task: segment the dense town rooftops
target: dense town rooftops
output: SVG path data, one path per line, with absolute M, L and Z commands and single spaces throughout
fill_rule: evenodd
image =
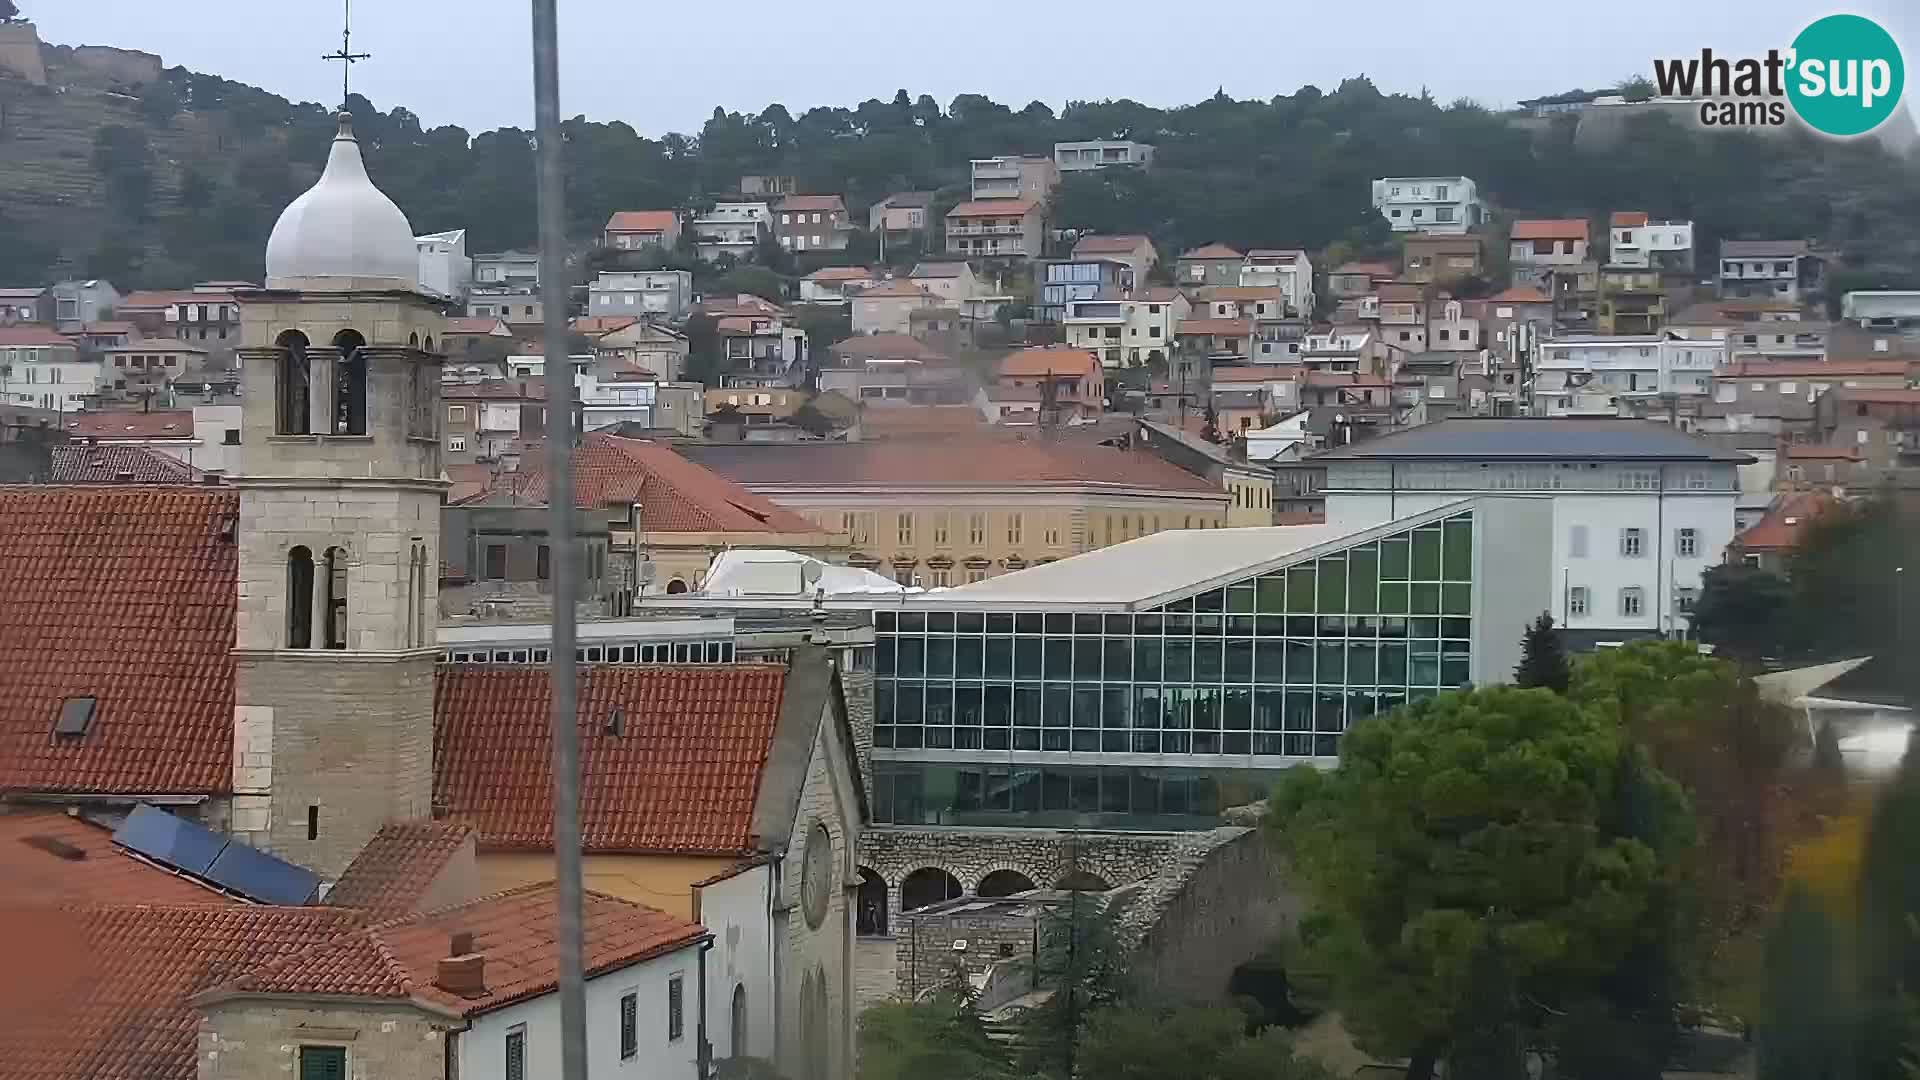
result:
M 1354 460 L 1542 460 L 1558 459 L 1751 463 L 1753 458 L 1697 439 L 1668 425 L 1649 421 L 1594 418 L 1455 418 L 1428 424 L 1313 455 L 1316 462 Z
M 1039 487 L 1131 490 L 1222 497 L 1226 494 L 1215 485 L 1147 453 L 1077 442 L 1024 440 L 993 433 L 966 440 L 808 443 L 775 447 L 719 444 L 686 447 L 689 458 L 754 490 L 903 488 L 944 490 L 957 488 L 1003 490 Z

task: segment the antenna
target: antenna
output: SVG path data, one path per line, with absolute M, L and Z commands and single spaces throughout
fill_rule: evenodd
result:
M 349 80 L 351 65 L 358 61 L 371 58 L 371 53 L 353 53 L 350 47 L 351 27 L 351 0 L 343 0 L 343 21 L 342 44 L 338 52 L 322 55 L 323 60 L 342 62 L 342 95 L 341 110 L 346 112 L 349 95 Z

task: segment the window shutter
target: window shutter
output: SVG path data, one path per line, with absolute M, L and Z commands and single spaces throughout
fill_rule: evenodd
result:
M 506 1040 L 505 1080 L 525 1080 L 525 1031 L 513 1031 L 508 1033 Z
M 621 997 L 620 1010 L 620 1051 L 622 1059 L 628 1059 L 637 1055 L 637 994 L 628 994 Z
M 345 1048 L 339 1047 L 304 1046 L 300 1050 L 300 1080 L 345 1080 Z

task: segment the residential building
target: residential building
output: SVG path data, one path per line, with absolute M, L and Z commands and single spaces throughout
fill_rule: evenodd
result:
M 1533 406 L 1536 416 L 1637 416 L 1658 419 L 1680 411 L 1692 417 L 1706 400 L 1721 353 L 1715 344 L 1681 339 L 1668 335 L 1557 337 L 1542 342 L 1534 365 Z
M 1254 323 L 1250 318 L 1194 318 L 1183 319 L 1176 329 L 1177 350 L 1174 359 L 1176 371 L 1192 375 L 1202 375 L 1215 366 L 1249 363 L 1254 354 Z
M 460 377 L 486 377 L 499 378 L 505 376 L 504 359 L 512 347 L 513 332 L 505 320 L 497 316 L 475 317 L 456 316 L 448 319 L 446 332 L 439 342 L 440 350 L 447 359 L 448 366 L 442 373 Z
M 1081 441 L 1016 440 L 999 435 L 859 442 L 822 442 L 777 446 L 743 444 L 686 446 L 687 457 L 822 525 L 851 535 L 849 564 L 879 571 L 904 582 L 940 588 L 984 579 L 1161 530 L 1192 527 L 1218 528 L 1225 523 L 1228 495 L 1217 486 L 1143 451 L 1119 449 Z
M 1427 351 L 1428 299 L 1424 287 L 1412 284 L 1394 283 L 1379 286 L 1374 296 L 1362 299 L 1359 306 L 1360 320 L 1373 324 L 1382 343 L 1400 353 L 1416 353 Z
M 960 203 L 947 214 L 945 230 L 947 255 L 982 258 L 1004 257 L 1037 258 L 1043 253 L 1043 217 L 1040 203 L 1024 198 L 991 198 Z
M 112 319 L 121 302 L 121 295 L 110 282 L 101 279 L 59 281 L 49 289 L 52 297 L 54 328 L 64 333 L 77 332 L 87 324 Z
M 81 357 L 75 341 L 42 325 L 20 324 L 0 328 L 0 402 L 62 412 L 76 412 L 85 408 L 90 397 L 98 393 L 102 370 L 99 360 Z
M 1396 233 L 1410 231 L 1462 234 L 1479 227 L 1485 221 L 1485 208 L 1479 199 L 1474 181 L 1466 176 L 1447 177 L 1390 177 L 1372 181 L 1372 203 Z
M 742 176 L 739 183 L 739 190 L 742 195 L 752 197 L 757 196 L 770 198 L 794 194 L 798 188 L 797 178 L 790 175 L 766 175 L 748 174 Z
M 1714 430 L 1734 432 L 1754 431 L 1772 433 L 1789 442 L 1826 442 L 1818 430 L 1819 402 L 1829 391 L 1864 392 L 1899 391 L 1908 387 L 1910 378 L 1920 374 L 1920 366 L 1901 359 L 1861 360 L 1804 360 L 1755 358 L 1727 361 L 1712 374 L 1712 399 L 1702 410 L 1704 424 Z
M 128 294 L 117 302 L 116 311 L 118 319 L 131 323 L 149 338 L 171 338 L 203 344 L 212 349 L 230 349 L 238 340 L 240 333 L 239 307 L 233 289 L 221 283 L 203 283 L 189 290 L 139 291 Z
M 1446 353 L 1479 353 L 1487 347 L 1487 338 L 1483 325 L 1483 317 L 1486 305 L 1485 301 L 1463 301 L 1443 295 L 1436 303 L 1429 305 L 1426 335 L 1428 350 Z
M 1728 547 L 1728 561 L 1743 563 L 1777 574 L 1786 574 L 1803 532 L 1820 515 L 1839 503 L 1825 491 L 1805 491 L 1790 491 L 1779 496 L 1757 522 L 1738 533 Z
M 1869 330 L 1911 332 L 1920 328 L 1920 291 L 1911 290 L 1895 291 L 1857 291 L 1849 291 L 1842 297 L 1841 318 Z
M 972 266 L 964 260 L 929 260 L 916 263 L 906 279 L 925 290 L 944 304 L 958 306 L 966 301 L 984 297 L 991 291 L 987 283 L 974 273 Z
M 1228 446 L 1207 441 L 1194 432 L 1140 418 L 1135 424 L 1135 433 L 1141 446 L 1177 466 L 1220 485 L 1230 494 L 1226 528 L 1269 526 L 1273 524 L 1273 472 L 1263 465 L 1251 464 L 1243 457 L 1235 457 Z M 1221 428 L 1229 438 L 1248 429 L 1238 423 Z
M 850 293 L 850 324 L 854 334 L 908 334 L 911 328 L 911 316 L 914 311 L 942 306 L 939 299 L 922 286 L 912 281 L 896 279 Z
M 648 320 L 635 320 L 593 336 L 593 352 L 597 362 L 609 370 L 637 370 L 669 383 L 681 381 L 690 348 L 685 334 L 659 322 Z
M 1328 278 L 1329 293 L 1338 300 L 1372 295 L 1378 286 L 1396 280 L 1396 272 L 1393 266 L 1385 262 L 1369 261 L 1353 261 L 1341 265 L 1330 272 Z
M 1416 283 L 1449 283 L 1479 275 L 1482 269 L 1482 245 L 1479 237 L 1471 235 L 1456 236 L 1413 234 L 1403 240 L 1403 280 Z
M 1610 214 L 1607 262 L 1616 266 L 1654 269 L 1663 273 L 1691 275 L 1694 268 L 1692 221 L 1667 221 L 1651 219 L 1647 213 L 1639 211 L 1621 211 Z
M 1733 539 L 1738 465 L 1752 460 L 1662 424 L 1618 419 L 1452 418 L 1321 453 L 1314 460 L 1326 465 L 1326 508 L 1328 524 L 1348 531 L 1452 505 L 1463 499 L 1493 494 L 1532 495 L 1552 508 L 1551 542 L 1525 564 L 1501 568 L 1501 587 L 1534 590 L 1569 642 L 1579 649 L 1644 636 L 1670 636 L 1684 631 L 1705 571 L 1720 563 L 1725 546 Z
M 1600 292 L 1600 265 L 1590 260 L 1576 264 L 1547 268 L 1540 289 L 1553 296 L 1555 308 L 1554 319 L 1561 328 L 1573 330 L 1589 330 L 1594 327 L 1597 317 Z
M 839 195 L 804 195 L 793 194 L 783 197 L 773 208 L 773 234 L 784 249 L 796 252 L 846 249 L 853 229 L 843 198 Z
M 1239 284 L 1240 271 L 1245 261 L 1245 255 L 1231 247 L 1215 242 L 1193 249 L 1181 255 L 1176 264 L 1176 283 L 1183 288 Z
M 839 307 L 847 305 L 855 292 L 872 287 L 884 279 L 882 273 L 866 267 L 823 267 L 808 274 L 800 281 L 798 298 L 801 303 Z
M 22 323 L 39 323 L 51 326 L 55 321 L 54 315 L 55 305 L 50 288 L 36 286 L 24 288 L 0 288 L 0 327 Z
M 678 245 L 682 230 L 680 211 L 671 209 L 659 210 L 618 211 L 612 214 L 605 226 L 601 240 L 602 246 L 617 250 L 642 250 L 653 246 L 670 252 Z
M 1661 272 L 1651 269 L 1606 265 L 1599 272 L 1600 293 L 1595 329 L 1600 334 L 1653 334 L 1664 326 L 1667 315 L 1666 301 Z
M 1096 235 L 1082 235 L 1074 244 L 1072 255 L 1074 260 L 1103 259 L 1121 262 L 1129 268 L 1136 282 L 1145 282 L 1158 260 L 1158 254 L 1150 239 L 1143 235 Z
M 812 395 L 807 391 L 776 385 L 773 381 L 746 376 L 729 376 L 722 387 L 705 390 L 705 404 L 714 441 L 724 441 L 728 428 L 766 427 L 787 421 L 803 406 L 810 402 Z M 732 436 L 744 437 L 743 432 L 733 431 Z
M 510 327 L 534 327 L 542 324 L 544 317 L 544 304 L 537 288 L 501 288 L 476 285 L 470 292 L 466 308 L 467 317 L 497 319 L 508 323 Z
M 1428 423 L 1464 413 L 1468 407 L 1462 392 L 1461 368 L 1464 362 L 1459 351 L 1437 350 L 1415 353 L 1401 357 L 1393 376 L 1395 405 L 1421 408 Z
M 588 314 L 595 316 L 636 316 L 673 321 L 683 320 L 691 310 L 694 296 L 693 275 L 685 270 L 615 271 L 602 270 L 588 286 Z
M 1246 367 L 1225 366 L 1214 369 L 1211 374 L 1212 401 L 1218 411 L 1222 405 L 1220 393 L 1229 392 L 1243 394 L 1235 402 L 1249 413 L 1257 407 L 1259 415 L 1251 415 L 1252 425 L 1241 425 L 1238 420 L 1225 426 L 1237 435 L 1250 430 L 1263 430 L 1270 416 L 1290 416 L 1299 410 L 1299 386 L 1302 373 L 1300 369 L 1257 363 Z
M 170 390 L 176 379 L 189 374 L 202 374 L 207 367 L 208 351 L 199 345 L 170 339 L 138 342 L 95 350 L 100 372 L 98 401 L 143 402 L 172 405 Z
M 1878 389 L 1848 388 L 1843 386 L 1822 392 L 1816 402 L 1816 435 L 1825 445 L 1851 448 L 1859 454 L 1860 472 L 1883 477 L 1897 469 L 1920 470 L 1920 388 Z
M 524 441 L 542 439 L 544 432 L 544 387 L 537 382 L 515 379 L 442 386 L 440 395 L 443 403 L 443 459 L 450 466 L 500 461 Z
M 1378 375 L 1388 372 L 1399 348 L 1383 341 L 1378 330 L 1370 326 L 1345 326 L 1316 331 L 1307 335 L 1297 356 L 1289 359 L 1310 370 Z
M 581 431 L 597 431 L 609 428 L 667 434 L 684 438 L 700 437 L 706 429 L 705 387 L 698 383 L 664 381 L 647 370 L 629 370 L 604 373 L 589 372 L 577 381 Z
M 971 400 L 978 386 L 968 370 L 954 365 L 951 358 L 912 336 L 895 332 L 855 336 L 833 345 L 819 373 L 819 389 L 838 392 L 867 406 L 958 405 Z
M 740 315 L 723 317 L 717 320 L 716 331 L 721 340 L 728 373 L 764 376 L 785 376 L 806 358 L 807 338 L 804 330 L 787 322 L 784 315 L 769 317 Z
M 1106 385 L 1102 361 L 1094 352 L 1085 349 L 1054 347 L 1018 349 L 1000 359 L 997 370 L 997 385 L 1003 389 L 1034 391 L 1033 398 L 1041 414 L 1036 420 L 1043 424 L 1057 424 L 1097 417 L 1105 411 Z M 1046 416 L 1049 409 L 1055 410 L 1056 415 Z
M 1036 315 L 1041 321 L 1057 323 L 1063 320 L 1069 303 L 1078 300 L 1105 299 L 1124 299 L 1131 296 L 1136 284 L 1135 274 L 1127 263 L 1103 258 L 1039 261 L 1034 264 L 1038 298 L 1034 306 Z
M 1670 316 L 1667 331 L 1692 339 L 1722 341 L 1727 347 L 1729 361 L 1740 356 L 1759 356 L 1814 360 L 1824 359 L 1832 327 L 1825 321 L 1806 318 L 1796 303 L 1770 300 L 1737 300 L 1696 303 Z
M 105 322 L 89 324 L 76 333 L 69 335 L 84 352 L 94 352 L 127 344 L 132 341 L 141 339 L 141 332 L 132 322 L 113 320 Z
M 1065 173 L 1121 166 L 1147 167 L 1151 164 L 1155 151 L 1154 146 L 1129 140 L 1114 139 L 1056 143 L 1054 147 L 1054 162 L 1059 172 Z
M 1718 274 L 1719 296 L 1724 299 L 1745 297 L 1782 299 L 1798 302 L 1821 289 L 1824 279 L 1824 259 L 1804 240 L 1726 240 L 1721 243 Z
M 933 192 L 895 192 L 869 207 L 869 231 L 890 239 L 903 239 L 925 232 L 932 223 L 929 216 Z
M 464 303 L 472 284 L 473 264 L 466 250 L 466 229 L 456 229 L 414 237 L 419 260 L 419 285 L 427 291 Z
M 1129 299 L 1078 300 L 1067 303 L 1062 317 L 1067 345 L 1092 351 L 1107 368 L 1139 367 L 1151 364 L 1156 358 L 1165 362 L 1171 355 L 1181 326 L 1185 323 L 1190 304 L 1177 290 L 1157 286 Z
M 728 255 L 737 261 L 748 261 L 753 257 L 761 241 L 770 236 L 772 213 L 767 202 L 728 202 L 722 201 L 700 214 L 691 222 L 696 250 L 701 258 L 711 262 Z
M 473 282 L 478 287 L 491 290 L 507 289 L 537 293 L 540 285 L 539 255 L 535 252 L 510 251 L 473 255 Z
M 1590 226 L 1585 218 L 1567 219 L 1527 219 L 1514 222 L 1509 232 L 1509 262 L 1512 286 L 1551 290 L 1554 271 L 1573 267 L 1595 260 L 1590 249 Z
M 1280 285 L 1271 283 L 1262 285 L 1213 286 L 1196 290 L 1201 318 L 1238 318 L 1250 320 L 1275 320 L 1287 318 L 1289 311 L 1284 291 Z
M 1253 249 L 1248 252 L 1239 271 L 1237 284 L 1243 287 L 1278 287 L 1285 305 L 1287 317 L 1310 318 L 1313 314 L 1316 302 L 1313 267 L 1307 251 L 1295 249 Z
M 971 160 L 970 165 L 971 183 L 970 194 L 971 200 L 1019 199 L 1037 203 L 1044 202 L 1058 184 L 1060 171 L 1051 157 L 1002 156 Z

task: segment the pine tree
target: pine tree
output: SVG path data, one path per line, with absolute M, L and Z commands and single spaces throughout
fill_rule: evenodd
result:
M 1560 635 L 1550 614 L 1543 612 L 1526 629 L 1522 642 L 1523 656 L 1515 671 L 1515 683 L 1522 688 L 1545 687 L 1563 695 L 1567 690 L 1571 679 L 1571 669 L 1560 640 Z
M 1454 1017 L 1451 1043 L 1446 1060 L 1446 1075 L 1477 1080 L 1526 1080 L 1527 1072 L 1522 1035 L 1516 1016 L 1514 979 L 1500 942 L 1498 921 L 1488 923 L 1480 943 L 1470 958 L 1461 1000 Z

